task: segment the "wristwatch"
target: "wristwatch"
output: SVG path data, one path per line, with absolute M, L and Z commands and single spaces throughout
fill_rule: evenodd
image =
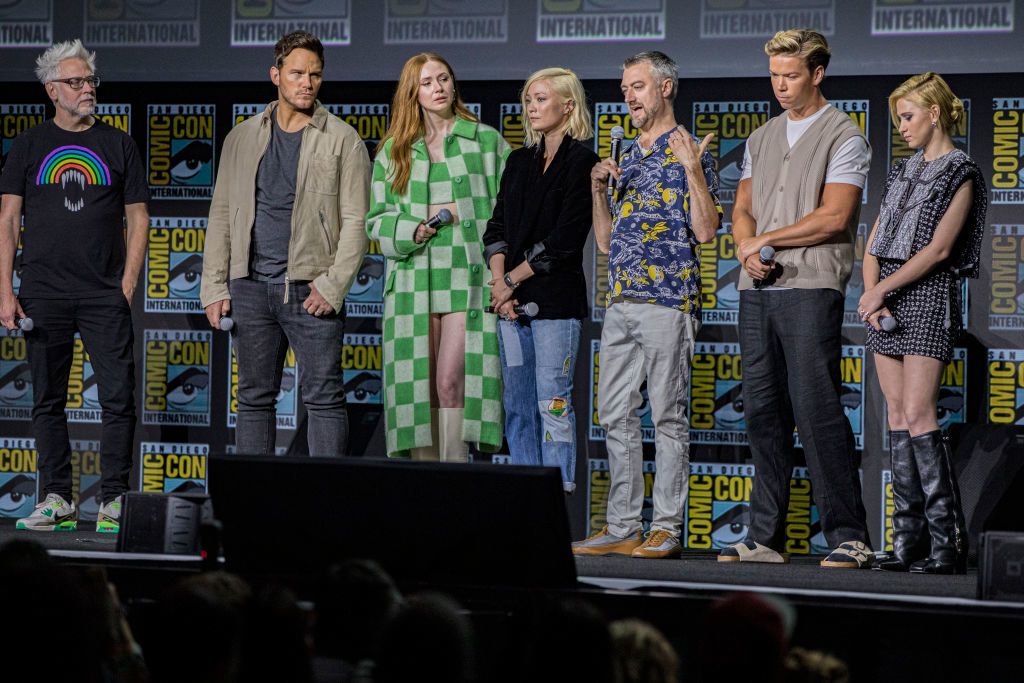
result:
M 518 283 L 513 283 L 508 273 L 506 273 L 503 278 L 504 282 L 509 288 L 514 290 L 518 285 Z

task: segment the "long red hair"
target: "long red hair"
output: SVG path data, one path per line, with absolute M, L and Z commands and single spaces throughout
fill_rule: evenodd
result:
M 458 117 L 475 122 L 480 121 L 466 106 L 462 101 L 457 80 L 451 67 L 445 59 L 435 53 L 421 53 L 407 60 L 402 70 L 392 102 L 391 113 L 391 121 L 387 132 L 377 146 L 377 153 L 381 151 L 388 140 L 393 138 L 390 156 L 392 164 L 390 181 L 392 192 L 399 195 L 405 193 L 411 174 L 411 148 L 413 143 L 424 135 L 423 115 L 418 100 L 418 92 L 422 67 L 428 62 L 436 62 L 442 64 L 451 76 L 453 85 L 453 112 Z

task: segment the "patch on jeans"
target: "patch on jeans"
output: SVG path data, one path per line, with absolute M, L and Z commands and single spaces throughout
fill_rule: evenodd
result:
M 562 373 L 563 377 L 569 375 L 572 359 L 572 355 L 567 356 L 563 365 Z
M 553 397 L 549 402 L 546 409 L 548 413 L 556 417 L 562 417 L 567 413 L 568 403 L 565 398 L 557 397 Z
M 549 431 L 546 431 L 544 441 L 549 443 L 554 441 L 553 440 L 552 436 Z

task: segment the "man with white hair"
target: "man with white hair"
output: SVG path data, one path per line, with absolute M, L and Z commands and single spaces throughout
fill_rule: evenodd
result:
M 146 249 L 149 221 L 147 203 L 149 196 L 143 164 L 135 142 L 126 134 L 98 120 L 94 115 L 99 78 L 95 73 L 95 56 L 77 40 L 52 45 L 37 60 L 36 74 L 56 108 L 54 118 L 28 130 L 14 140 L 0 176 L 0 323 L 14 331 L 20 318 L 31 317 L 35 327 L 25 333 L 33 390 L 32 424 L 36 440 L 41 501 L 28 517 L 18 520 L 17 529 L 46 530 L 74 530 L 79 514 L 73 498 L 71 455 L 65 406 L 76 331 L 80 334 L 97 378 L 102 415 L 101 448 L 101 502 L 96 531 L 118 532 L 122 494 L 127 490 L 135 425 L 133 333 L 130 307 Z M 24 213 L 21 289 L 15 297 L 11 274 Z

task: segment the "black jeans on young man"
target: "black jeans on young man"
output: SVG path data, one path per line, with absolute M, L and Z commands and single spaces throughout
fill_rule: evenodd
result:
M 751 524 L 746 538 L 783 552 L 790 483 L 793 467 L 794 425 L 798 430 L 810 474 L 824 536 L 832 549 L 845 541 L 861 541 L 869 545 L 853 433 L 840 400 L 843 296 L 834 289 L 790 289 L 782 290 L 746 290 L 740 293 L 739 332 L 743 363 L 742 395 L 749 442 L 755 467 L 755 479 L 751 495 Z
M 72 501 L 72 475 L 71 452 L 65 408 L 74 347 L 74 332 L 79 332 L 97 381 L 98 399 L 102 412 L 100 460 L 102 501 L 106 503 L 127 490 L 132 461 L 132 450 L 136 420 L 135 390 L 134 338 L 130 308 L 123 294 L 118 292 L 98 297 L 78 299 L 20 298 L 26 316 L 33 319 L 35 329 L 25 333 L 33 390 L 32 422 L 38 456 L 37 463 L 41 499 L 51 492 Z

